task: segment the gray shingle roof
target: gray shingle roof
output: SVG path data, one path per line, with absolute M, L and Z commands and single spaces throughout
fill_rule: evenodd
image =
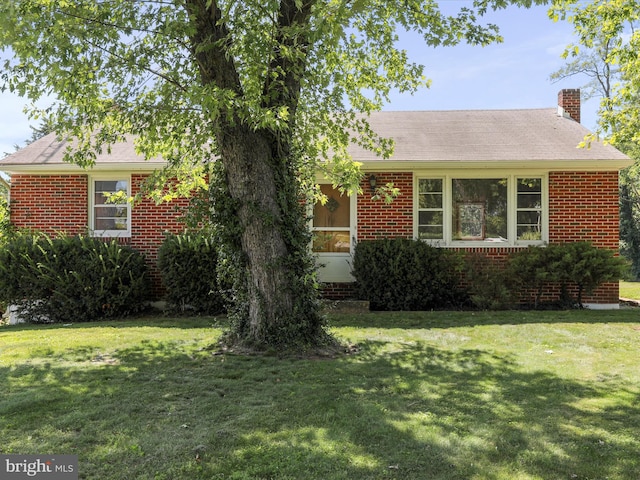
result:
M 556 162 L 595 166 L 608 170 L 622 168 L 630 164 L 630 159 L 612 146 L 597 142 L 592 143 L 591 148 L 576 148 L 589 131 L 577 122 L 559 115 L 557 108 L 542 109 L 435 111 L 387 111 L 373 113 L 369 121 L 377 134 L 395 139 L 394 157 L 386 161 L 356 146 L 350 148 L 354 159 L 364 163 L 366 167 L 390 163 L 407 168 L 421 164 L 426 167 L 437 164 L 503 164 L 535 166 L 544 164 L 548 166 Z M 64 145 L 55 140 L 55 135 L 50 134 L 0 161 L 0 170 L 11 172 L 76 168 L 63 162 Z M 158 159 L 147 162 L 134 152 L 133 139 L 113 146 L 110 154 L 102 153 L 96 160 L 96 169 L 152 170 L 163 163 Z
M 57 140 L 55 134 L 51 133 L 41 138 L 12 154 L 0 160 L 0 170 L 19 171 L 26 166 L 31 172 L 36 166 L 45 169 L 56 169 L 60 168 L 77 169 L 75 165 L 67 164 L 63 159 L 67 142 Z M 104 151 L 96 156 L 96 168 L 104 167 L 109 168 L 120 167 L 124 169 L 132 168 L 137 169 L 144 168 L 151 170 L 165 163 L 161 160 L 155 159 L 145 162 L 144 157 L 136 153 L 133 142 L 133 136 L 129 136 L 125 142 L 115 144 L 111 147 L 110 152 Z
M 441 161 L 464 162 L 486 161 L 627 160 L 626 156 L 612 146 L 595 141 L 589 149 L 576 147 L 590 131 L 573 120 L 559 116 L 556 108 L 541 109 L 501 110 L 435 111 L 375 112 L 370 119 L 374 130 L 395 140 L 394 161 L 426 162 Z M 355 155 L 359 161 L 377 161 L 374 154 L 361 150 Z

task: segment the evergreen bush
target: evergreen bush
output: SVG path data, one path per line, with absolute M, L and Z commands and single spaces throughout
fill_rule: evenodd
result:
M 542 292 L 545 285 L 557 285 L 560 290 L 559 304 L 563 307 L 583 307 L 583 295 L 592 293 L 597 287 L 608 281 L 618 281 L 623 273 L 625 268 L 624 261 L 619 257 L 614 256 L 614 252 L 609 249 L 602 249 L 595 247 L 589 242 L 569 242 L 565 243 L 553 243 L 543 247 L 532 247 L 511 255 L 509 263 L 514 278 L 520 279 L 519 285 L 521 289 L 534 287 L 537 291 L 535 306 L 539 306 Z M 572 287 L 576 293 L 575 299 L 571 294 Z
M 600 249 L 587 242 L 554 243 L 543 247 L 532 246 L 510 255 L 504 268 L 484 256 L 468 254 L 463 262 L 461 255 L 450 250 L 436 248 L 417 240 L 399 239 L 385 239 L 360 242 L 356 247 L 352 272 L 357 281 L 358 297 L 369 300 L 372 310 L 424 310 L 459 307 L 469 304 L 481 309 L 500 309 L 509 308 L 518 304 L 525 290 L 534 290 L 533 308 L 542 308 L 542 295 L 545 288 L 558 288 L 560 298 L 553 303 L 554 308 L 583 308 L 583 297 L 605 282 L 618 280 L 624 271 L 624 261 L 609 249 Z M 461 287 L 460 278 L 464 278 L 465 289 Z
M 549 245 L 547 254 L 549 258 L 549 268 L 553 275 L 554 281 L 560 284 L 562 293 L 568 292 L 568 286 L 572 284 L 577 290 L 575 301 L 579 307 L 584 307 L 582 302 L 584 293 L 590 294 L 601 284 L 608 281 L 618 281 L 623 273 L 624 263 L 621 258 L 614 256 L 614 252 L 608 249 L 602 249 L 595 247 L 590 242 L 572 242 L 560 244 L 553 244 Z
M 465 303 L 468 297 L 459 285 L 463 261 L 460 255 L 450 250 L 433 247 L 421 241 L 397 238 L 399 239 L 384 239 L 358 242 L 353 261 L 353 274 L 356 279 L 359 298 L 369 300 L 371 310 L 405 311 L 410 310 L 417 311 L 457 307 Z
M 520 294 L 523 290 L 532 290 L 534 294 L 532 306 L 536 309 L 541 306 L 542 296 L 545 285 L 553 283 L 555 276 L 549 267 L 549 247 L 528 246 L 527 248 L 511 254 L 508 260 L 508 269 L 509 275 L 513 282 L 514 290 Z
M 216 314 L 224 310 L 225 304 L 223 292 L 218 279 L 218 264 L 219 256 L 217 247 L 212 236 L 203 233 L 190 233 L 178 235 L 168 234 L 160 248 L 158 255 L 158 264 L 166 291 L 166 298 L 171 308 L 184 312 L 188 310 L 203 314 Z
M 19 315 L 27 321 L 40 322 L 90 321 L 123 316 L 141 311 L 144 307 L 149 291 L 149 281 L 146 264 L 143 255 L 129 247 L 120 245 L 114 240 L 108 241 L 82 236 L 52 238 L 41 234 L 17 234 L 0 249 L 0 301 L 16 307 Z

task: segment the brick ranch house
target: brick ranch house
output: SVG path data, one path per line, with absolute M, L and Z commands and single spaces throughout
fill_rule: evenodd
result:
M 558 93 L 558 106 L 553 108 L 510 110 L 378 112 L 369 119 L 375 132 L 396 141 L 393 158 L 384 160 L 354 146 L 352 153 L 354 160 L 361 162 L 364 175 L 361 195 L 342 196 L 321 178 L 317 179 L 329 199 L 325 206 L 315 205 L 312 227 L 316 235 L 312 248 L 318 257 L 320 280 L 325 284 L 324 295 L 335 298 L 348 296 L 352 286 L 350 263 L 356 242 L 385 237 L 416 238 L 440 247 L 480 253 L 499 260 L 520 248 L 552 242 L 591 241 L 596 247 L 617 250 L 619 238 L 618 172 L 633 162 L 612 146 L 595 141 L 589 149 L 576 147 L 589 132 L 580 123 L 580 91 L 572 88 Z M 74 234 L 88 231 L 100 237 L 113 237 L 145 253 L 157 281 L 156 252 L 166 233 L 183 231 L 176 210 L 187 205 L 186 199 L 158 205 L 148 199 L 132 208 L 128 205 L 104 205 L 104 194 L 121 190 L 135 196 L 147 175 L 161 164 L 158 160 L 146 161 L 135 153 L 131 142 L 114 146 L 110 154 L 98 155 L 95 166 L 88 171 L 62 161 L 64 147 L 51 134 L 0 161 L 0 169 L 11 175 L 11 221 L 18 227 L 33 228 L 52 234 L 59 232 Z M 584 301 L 591 308 L 618 308 L 618 283 L 605 284 Z M 371 197 L 375 187 L 390 182 L 400 189 L 401 195 L 389 205 Z

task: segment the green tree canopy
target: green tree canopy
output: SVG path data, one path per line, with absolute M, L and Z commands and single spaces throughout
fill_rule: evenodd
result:
M 556 77 L 578 73 L 585 73 L 593 79 L 588 86 L 590 91 L 601 98 L 598 134 L 635 160 L 635 164 L 621 172 L 620 251 L 631 261 L 631 273 L 636 278 L 640 278 L 640 190 L 638 186 L 640 179 L 640 33 L 637 28 L 640 17 L 640 2 L 636 0 L 596 0 L 589 2 L 578 2 L 571 0 L 554 1 L 553 13 L 573 23 L 578 39 L 577 44 L 569 46 L 565 53 L 570 60 L 565 68 L 555 73 Z
M 413 63 L 398 45 L 402 30 L 418 31 L 427 47 L 465 43 L 485 45 L 500 39 L 496 25 L 480 25 L 480 17 L 490 9 L 545 3 L 541 0 L 476 0 L 464 4 L 455 15 L 443 15 L 436 0 L 248 0 L 244 1 L 216 0 L 3 0 L 0 7 L 0 47 L 11 48 L 14 57 L 4 65 L 0 78 L 4 87 L 34 101 L 49 94 L 58 100 L 48 113 L 58 134 L 79 138 L 68 157 L 80 165 L 90 165 L 95 153 L 130 134 L 136 135 L 136 148 L 147 157 L 163 156 L 184 185 L 202 185 L 200 174 L 214 166 L 212 195 L 224 239 L 238 271 L 238 310 L 234 339 L 261 348 L 277 345 L 314 345 L 326 338 L 317 306 L 306 226 L 299 200 L 304 190 L 313 184 L 313 174 L 320 169 L 343 188 L 356 188 L 361 173 L 346 152 L 352 141 L 388 157 L 393 145 L 370 130 L 365 115 L 384 106 L 392 90 L 411 93 L 428 85 L 423 66 Z
M 599 119 L 600 133 L 606 135 L 611 143 L 620 148 L 632 148 L 640 143 L 640 51 L 640 32 L 636 28 L 640 19 L 640 0 L 593 0 L 589 2 L 579 2 L 575 0 L 554 0 L 552 11 L 556 18 L 564 18 L 573 23 L 578 42 L 568 47 L 566 54 L 579 63 L 581 58 L 590 57 L 589 68 L 598 70 L 597 80 L 600 84 L 598 90 L 602 97 Z

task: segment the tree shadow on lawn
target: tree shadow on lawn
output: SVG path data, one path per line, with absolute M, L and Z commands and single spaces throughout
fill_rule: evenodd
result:
M 527 310 L 483 311 L 441 311 L 417 312 L 411 311 L 399 312 L 334 313 L 329 317 L 331 326 L 338 327 L 391 328 L 414 329 L 468 327 L 488 325 L 555 324 L 570 323 L 598 324 L 607 323 L 640 323 L 639 310 L 631 309 L 609 310 L 549 310 L 545 311 Z
M 80 479 L 201 479 L 224 478 L 271 479 L 349 479 L 366 478 L 433 479 L 589 478 L 632 479 L 639 470 L 640 397 L 637 387 L 613 379 L 588 383 L 572 381 L 544 372 L 525 371 L 509 358 L 478 350 L 450 351 L 423 344 L 390 344 L 374 341 L 363 344 L 360 354 L 335 360 L 302 360 L 193 353 L 167 343 L 155 342 L 116 352 L 117 364 L 32 363 L 0 368 L 0 432 L 2 453 L 63 453 L 80 455 Z
M 608 323 L 640 323 L 639 309 L 603 310 L 583 310 L 552 310 L 458 311 L 454 310 L 432 311 L 365 312 L 361 313 L 331 313 L 327 315 L 331 327 L 395 328 L 409 329 L 448 328 L 490 325 L 552 324 L 573 323 L 597 324 Z M 34 324 L 0 325 L 0 333 L 9 332 L 57 329 L 129 328 L 133 327 L 179 329 L 226 328 L 229 324 L 227 317 L 223 315 L 208 317 L 188 317 L 164 316 L 160 314 L 156 316 L 103 320 L 92 322 L 72 322 L 65 324 Z

